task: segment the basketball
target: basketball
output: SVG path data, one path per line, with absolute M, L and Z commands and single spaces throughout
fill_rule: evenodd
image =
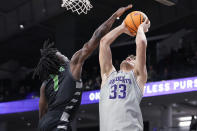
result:
M 147 17 L 143 12 L 138 11 L 134 11 L 130 13 L 126 16 L 126 17 L 124 21 L 128 29 L 133 36 L 136 36 L 139 25 L 143 22 L 144 22 Z

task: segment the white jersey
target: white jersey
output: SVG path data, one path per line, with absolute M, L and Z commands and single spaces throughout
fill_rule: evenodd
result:
M 143 122 L 142 115 L 140 107 L 140 104 L 143 94 L 137 83 L 137 82 L 132 71 L 127 73 L 126 72 L 118 71 L 120 72 L 114 71 L 116 72 L 111 73 L 107 80 L 102 87 L 100 93 L 99 111 L 100 115 L 100 131 L 143 131 Z

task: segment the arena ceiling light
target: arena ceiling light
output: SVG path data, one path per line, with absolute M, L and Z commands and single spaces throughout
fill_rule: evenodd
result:
M 190 116 L 186 116 L 184 117 L 179 117 L 178 120 L 181 121 L 191 121 L 192 117 Z
M 179 122 L 179 127 L 186 127 L 190 126 L 191 122 L 192 121 L 182 121 L 184 122 Z
M 178 1 L 179 0 L 154 0 L 162 4 L 167 6 L 171 6 L 175 5 Z
M 20 29 L 24 29 L 24 25 L 22 24 L 19 25 Z

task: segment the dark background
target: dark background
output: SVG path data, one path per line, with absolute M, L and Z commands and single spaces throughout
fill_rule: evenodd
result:
M 197 44 L 197 25 L 196 21 L 197 11 L 197 0 L 180 0 L 173 6 L 166 6 L 153 0 L 91 0 L 93 7 L 86 16 L 85 14 L 78 15 L 68 10 L 61 8 L 61 0 L 0 0 L 0 101 L 3 102 L 16 100 L 39 96 L 39 90 L 41 82 L 38 79 L 32 80 L 32 73 L 38 62 L 40 57 L 40 49 L 44 41 L 48 39 L 55 42 L 55 46 L 64 54 L 70 58 L 76 51 L 82 47 L 84 43 L 90 39 L 95 29 L 111 16 L 119 7 L 126 6 L 132 2 L 133 8 L 127 12 L 118 20 L 114 24 L 113 28 L 120 24 L 128 13 L 135 10 L 141 11 L 147 14 L 151 22 L 150 32 L 146 34 L 148 39 L 147 56 L 147 67 L 149 74 L 148 82 L 195 76 L 197 73 Z M 196 92 L 182 94 L 148 98 L 144 98 L 141 105 L 145 124 L 145 131 L 156 129 L 164 130 L 165 125 L 159 124 L 161 114 L 162 110 L 171 105 L 173 109 L 173 129 L 179 130 L 177 124 L 177 118 L 181 116 L 196 115 L 197 103 L 196 96 Z M 38 120 L 38 112 L 32 112 L 4 115 L 0 116 L 0 131 L 28 131 L 35 130 Z M 97 49 L 86 62 L 84 66 L 83 74 L 84 88 L 88 90 L 98 89 L 100 80 L 99 75 L 98 52 Z M 135 54 L 135 39 L 126 35 L 122 35 L 112 44 L 113 62 L 118 70 L 119 64 L 124 58 L 130 54 Z M 94 105 L 82 106 L 76 119 L 79 130 L 98 130 L 98 104 L 92 104 Z

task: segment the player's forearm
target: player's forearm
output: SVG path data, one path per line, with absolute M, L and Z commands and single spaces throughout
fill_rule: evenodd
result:
M 117 16 L 116 13 L 115 13 L 97 29 L 96 30 L 93 35 L 91 39 L 85 44 L 84 45 L 82 49 L 82 56 L 80 60 L 81 63 L 83 63 L 85 59 L 86 60 L 88 57 L 88 55 L 89 57 L 91 53 L 92 55 L 92 53 L 98 46 L 102 37 L 108 33 L 111 28 L 113 23 L 114 23 Z
M 136 37 L 136 43 L 137 47 L 139 44 L 144 44 L 142 45 L 147 46 L 147 40 L 145 34 L 143 30 L 143 28 L 139 27 L 138 30 Z
M 116 13 L 115 15 L 114 13 L 110 18 L 101 25 L 100 26 L 95 32 L 94 34 L 97 41 L 99 42 L 101 38 L 109 32 L 111 28 L 117 17 Z
M 138 68 L 138 72 L 144 73 L 146 69 L 146 54 L 147 42 L 145 34 L 142 28 L 139 28 L 136 36 L 136 62 L 137 66 L 136 67 Z
M 45 114 L 43 110 L 39 109 L 39 119 L 41 119 L 44 115 Z
M 97 48 L 99 44 L 102 37 L 108 33 L 116 19 L 117 15 L 115 14 L 113 14 L 110 18 L 97 28 L 93 35 L 91 39 L 87 44 L 87 46 L 90 52 L 90 54 Z
M 132 8 L 132 5 L 127 5 L 129 6 L 119 8 L 110 18 L 101 25 L 98 29 L 98 33 L 95 33 L 98 35 L 96 35 L 99 40 L 99 42 L 101 38 L 109 32 L 111 28 L 117 17 L 119 17 L 126 11 L 131 8 Z
M 40 108 L 39 111 L 39 119 L 40 119 L 45 115 L 47 111 L 47 107 L 42 108 L 44 107 Z
M 102 44 L 106 46 L 110 46 L 117 37 L 121 35 L 124 31 L 124 29 L 121 25 L 117 27 L 110 32 L 102 38 L 101 43 Z

